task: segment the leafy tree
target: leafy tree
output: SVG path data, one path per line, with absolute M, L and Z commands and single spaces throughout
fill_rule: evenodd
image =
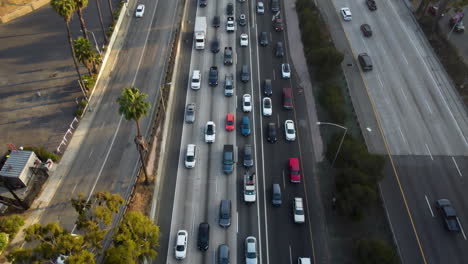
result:
M 140 212 L 129 211 L 124 217 L 118 228 L 118 229 L 113 238 L 113 244 L 106 253 L 106 263 L 136 263 L 138 259 L 144 257 L 155 258 L 157 253 L 155 249 L 159 244 L 159 227 L 154 224 L 151 220 Z M 122 255 L 126 258 L 121 259 Z M 126 262 L 120 262 L 124 260 Z
M 80 85 L 84 96 L 87 100 L 87 96 L 85 91 L 84 84 L 78 65 L 75 52 L 73 46 L 73 41 L 70 29 L 70 22 L 73 16 L 73 14 L 77 7 L 74 0 L 51 0 L 50 4 L 53 10 L 64 19 L 66 26 L 69 45 L 77 74 L 78 74 Z
M 329 47 L 320 48 L 314 51 L 314 57 L 316 57 L 316 75 L 315 77 L 319 80 L 325 80 L 331 77 L 336 71 L 339 67 L 344 58 L 344 54 L 336 49 L 334 46 L 327 46 Z
M 25 223 L 24 218 L 18 215 L 9 215 L 11 216 L 6 216 L 0 217 L 0 232 L 6 233 L 12 238 L 17 234 L 20 229 Z
M 88 199 L 87 199 L 81 194 L 75 199 L 71 199 L 71 203 L 73 207 L 78 214 L 78 217 L 76 221 L 77 229 L 83 232 L 88 241 L 94 248 L 98 249 L 102 248 L 101 244 L 112 223 L 113 215 L 118 213 L 120 207 L 124 202 L 123 198 L 118 194 L 112 194 L 108 192 L 98 192 Z
M 0 233 L 0 252 L 4 250 L 7 246 L 9 241 L 9 237 L 8 234 L 1 232 Z
M 344 215 L 352 217 L 350 218 L 356 221 L 361 220 L 364 214 L 364 210 L 374 203 L 378 197 L 375 189 L 365 185 L 356 184 L 352 184 L 349 186 L 344 188 L 336 193 L 336 205 L 339 212 Z
M 342 91 L 337 85 L 332 84 L 328 84 L 321 87 L 320 91 L 318 96 L 319 102 L 327 111 L 331 119 L 331 121 L 336 123 L 341 124 L 345 123 L 347 115 L 344 109 L 345 101 L 343 96 Z M 333 152 L 330 160 L 333 160 L 335 154 L 338 147 L 338 145 L 335 145 L 333 150 L 329 150 Z M 336 136 L 339 137 L 338 142 L 339 143 L 341 139 L 342 133 Z
M 25 229 L 25 242 L 33 242 L 37 245 L 33 248 L 16 248 L 6 257 L 10 262 L 17 263 L 41 263 L 53 261 L 60 255 L 69 256 L 75 256 L 71 259 L 86 259 L 86 262 L 72 262 L 75 263 L 94 263 L 94 254 L 88 251 L 91 245 L 82 235 L 74 235 L 60 227 L 58 223 L 50 223 L 42 227 L 40 224 L 34 224 Z
M 359 263 L 364 264 L 395 264 L 399 263 L 397 255 L 395 249 L 386 242 L 386 241 L 378 239 L 362 239 L 357 242 L 355 253 Z
M 143 152 L 147 150 L 146 144 L 141 134 L 140 124 L 140 120 L 142 117 L 147 115 L 151 107 L 150 103 L 146 100 L 147 94 L 140 92 L 135 86 L 130 88 L 125 88 L 122 93 L 122 95 L 116 100 L 120 105 L 119 110 L 119 114 L 124 115 L 126 120 L 135 120 L 137 127 L 137 135 L 134 140 L 135 143 L 140 155 L 140 159 L 143 165 L 143 169 L 145 176 L 145 184 L 149 184 L 146 165 Z
M 370 180 L 368 175 L 362 171 L 356 168 L 346 168 L 344 169 L 340 169 L 337 174 L 336 176 L 335 185 L 337 190 L 340 191 L 345 189 L 350 186 L 354 184 L 373 186 L 373 184 Z

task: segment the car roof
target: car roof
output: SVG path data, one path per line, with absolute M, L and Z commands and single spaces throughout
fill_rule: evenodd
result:
M 298 170 L 299 168 L 299 162 L 297 158 L 289 158 L 289 164 L 293 169 Z
M 247 116 L 243 116 L 242 121 L 245 123 L 249 121 L 249 117 Z

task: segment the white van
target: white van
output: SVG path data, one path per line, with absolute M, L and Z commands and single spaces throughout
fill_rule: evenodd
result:
M 186 153 L 185 162 L 185 167 L 188 168 L 194 168 L 196 163 L 196 145 L 192 144 L 188 144 Z

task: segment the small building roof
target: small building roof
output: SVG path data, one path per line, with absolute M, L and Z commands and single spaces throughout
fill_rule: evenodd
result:
M 1 169 L 0 172 L 0 176 L 6 177 L 19 178 L 30 161 L 32 155 L 35 159 L 37 157 L 36 156 L 33 151 L 11 151 L 10 155 L 4 165 Z

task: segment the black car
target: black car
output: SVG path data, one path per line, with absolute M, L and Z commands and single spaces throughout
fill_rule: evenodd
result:
M 228 16 L 232 16 L 233 14 L 234 7 L 232 3 L 228 3 L 227 6 L 227 14 Z
M 268 36 L 266 32 L 261 32 L 260 35 L 260 45 L 263 46 L 267 46 L 268 44 Z
M 207 0 L 199 0 L 199 6 L 202 7 L 206 7 L 207 5 Z
M 272 94 L 272 84 L 271 79 L 265 79 L 264 84 L 264 93 L 265 95 L 270 97 Z
M 208 223 L 200 223 L 198 230 L 198 232 L 197 245 L 198 249 L 205 251 L 208 249 L 209 245 L 209 235 L 210 227 Z
M 455 210 L 448 199 L 440 199 L 436 201 L 436 205 L 437 209 L 439 209 L 441 215 L 444 221 L 444 224 L 447 229 L 448 230 L 454 232 L 460 232 L 461 230 Z
M 220 49 L 219 47 L 220 43 L 219 45 L 219 40 L 215 38 L 211 43 L 211 51 L 214 53 L 218 53 Z
M 220 26 L 220 16 L 214 16 L 213 19 L 212 23 L 213 27 L 217 28 L 218 27 Z
M 375 0 L 366 0 L 366 3 L 369 9 L 369 10 L 373 11 L 377 10 L 377 8 Z
M 283 57 L 284 55 L 283 43 L 281 42 L 277 42 L 275 52 L 276 57 Z
M 239 18 L 238 22 L 240 26 L 245 26 L 247 23 L 246 16 L 245 14 L 241 14 L 239 17 Z
M 218 68 L 215 66 L 211 66 L 209 72 L 209 85 L 212 86 L 217 86 L 218 84 Z
M 224 54 L 224 65 L 232 65 L 233 63 L 233 51 L 232 47 L 225 47 Z
M 268 126 L 267 141 L 271 143 L 275 143 L 277 140 L 277 131 L 275 123 L 269 123 Z
M 360 28 L 362 32 L 365 37 L 369 37 L 372 36 L 372 30 L 370 25 L 366 24 L 362 24 L 360 27 Z

